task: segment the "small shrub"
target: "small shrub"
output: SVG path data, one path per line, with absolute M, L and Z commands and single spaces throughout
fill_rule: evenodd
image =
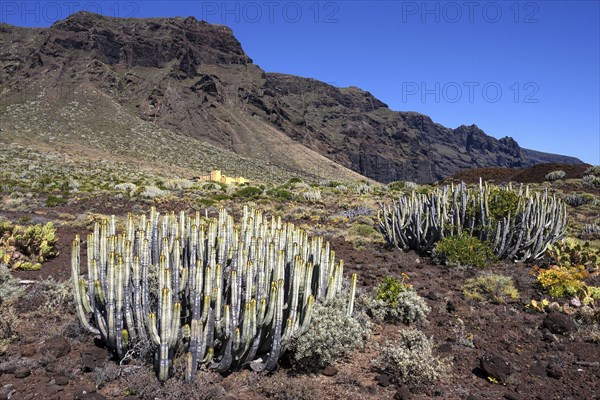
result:
M 582 178 L 582 182 L 584 186 L 591 188 L 596 189 L 600 188 L 600 177 L 591 175 L 587 175 Z
M 166 196 L 169 193 L 155 186 L 146 186 L 142 192 L 140 194 L 141 197 L 152 199 L 153 198 Z
M 393 191 L 401 191 L 405 186 L 405 182 L 401 181 L 394 181 L 387 184 L 387 189 Z
M 49 195 L 46 200 L 45 203 L 46 207 L 53 207 L 61 205 L 67 203 L 66 199 L 60 196 L 53 195 Z
M 566 176 L 566 173 L 564 171 L 560 170 L 550 171 L 545 177 L 545 180 L 549 181 L 553 181 L 557 180 L 562 179 Z
M 428 338 L 421 332 L 415 329 L 405 329 L 400 332 L 400 336 L 398 340 L 392 343 L 387 343 L 381 350 L 381 355 L 376 361 L 376 366 L 385 373 L 391 376 L 396 383 L 406 386 L 413 390 L 418 390 L 433 384 L 443 376 L 448 368 L 447 362 L 433 355 L 433 343 L 432 339 Z
M 582 179 L 583 184 L 588 187 L 598 189 L 596 188 L 600 188 L 600 166 L 593 166 L 586 170 Z
M 122 183 L 115 185 L 115 190 L 120 191 L 126 192 L 131 195 L 132 194 L 136 191 L 138 187 L 133 183 Z
M 62 314 L 65 310 L 69 310 L 73 308 L 73 297 L 72 284 L 68 281 L 64 282 L 60 282 L 50 277 L 47 279 L 43 279 L 37 283 L 45 297 L 45 301 L 42 307 L 46 312 L 56 312 Z
M 290 200 L 294 197 L 293 193 L 287 190 L 283 189 L 274 189 L 267 191 L 266 194 L 271 197 L 282 200 Z
M 417 183 L 410 181 L 405 181 L 404 184 L 404 188 L 408 190 L 415 190 L 419 188 L 419 186 Z
M 227 185 L 223 183 L 214 181 L 211 181 L 206 183 L 202 186 L 203 191 L 204 190 L 208 190 L 212 191 L 213 190 L 217 190 L 226 191 L 227 189 Z
M 3 354 L 10 343 L 18 338 L 16 328 L 19 322 L 18 316 L 13 308 L 13 304 L 25 293 L 18 280 L 11 276 L 10 271 L 0 263 L 0 355 Z
M 517 193 L 511 190 L 506 190 L 499 188 L 495 188 L 490 196 L 489 205 L 489 214 L 494 222 L 501 221 L 510 214 L 513 218 L 518 213 L 519 201 L 519 197 Z
M 194 183 L 191 180 L 179 178 L 176 178 L 172 179 L 168 179 L 163 182 L 163 186 L 165 189 L 172 190 L 183 190 L 188 189 L 192 187 Z
M 217 194 L 213 196 L 213 200 L 214 200 L 217 202 L 221 201 L 230 200 L 231 198 L 231 196 L 224 194 Z
M 263 192 L 263 189 L 256 187 L 251 186 L 247 186 L 236 191 L 233 195 L 233 197 L 240 198 L 256 198 L 261 196 Z
M 432 254 L 435 261 L 440 264 L 444 264 L 448 266 L 471 266 L 481 268 L 485 267 L 496 259 L 491 247 L 486 243 L 472 236 L 463 233 L 458 235 L 445 237 L 436 243 Z
M 384 277 L 383 282 L 376 287 L 376 300 L 381 300 L 392 306 L 396 306 L 398 303 L 398 295 L 402 292 L 406 292 L 414 289 L 413 288 L 412 285 L 407 283 L 408 275 L 402 272 L 402 281 L 397 278 L 389 276 Z
M 550 295 L 555 297 L 574 296 L 581 292 L 585 287 L 585 283 L 582 281 L 589 275 L 585 268 L 583 265 L 575 266 L 559 266 L 555 265 L 547 269 L 538 270 L 537 280 L 544 289 L 548 289 Z
M 353 224 L 350 230 L 350 233 L 354 235 L 359 236 L 366 238 L 378 236 L 380 236 L 378 231 L 372 226 L 367 224 L 359 223 L 355 223 L 357 224 Z
M 13 307 L 4 304 L 0 304 L 0 355 L 2 355 L 6 350 L 9 344 L 18 338 L 18 335 L 16 331 L 16 328 L 19 322 L 19 319 Z
M 512 278 L 507 276 L 494 274 L 486 274 L 473 278 L 467 279 L 462 287 L 463 293 L 466 298 L 474 300 L 491 302 L 494 303 L 504 303 L 508 300 L 515 300 L 519 298 L 518 290 L 515 287 Z
M 366 304 L 374 320 L 380 322 L 386 321 L 404 323 L 404 324 L 421 323 L 425 321 L 430 309 L 424 299 L 416 293 L 412 285 L 406 283 L 407 275 L 402 273 L 402 280 L 392 277 L 385 277 L 382 283 L 375 288 L 375 299 L 366 299 Z
M 589 175 L 593 176 L 600 177 L 600 166 L 590 166 L 584 173 L 584 175 L 588 176 Z
M 339 297 L 315 304 L 310 325 L 307 331 L 299 337 L 292 340 L 290 344 L 290 356 L 300 368 L 309 369 L 322 368 L 342 358 L 355 350 L 363 347 L 363 336 L 367 333 L 361 324 L 354 318 L 346 315 L 346 303 L 343 298 Z
M 577 192 L 573 194 L 567 195 L 564 199 L 567 204 L 573 207 L 578 207 L 582 205 L 589 204 L 593 205 L 597 203 L 596 197 L 591 194 L 587 193 L 578 194 Z
M 23 295 L 25 291 L 21 284 L 20 286 L 19 280 L 13 277 L 9 269 L 0 262 L 0 305 L 4 304 L 7 305 L 12 303 Z
M 405 324 L 421 323 L 425 321 L 427 316 L 431 309 L 424 300 L 413 289 L 399 293 L 393 305 L 383 300 L 376 300 L 369 301 L 367 305 L 374 320 L 380 322 L 386 321 L 393 322 L 399 322 Z
M 215 200 L 211 199 L 203 198 L 198 200 L 198 204 L 204 207 L 209 207 L 215 204 L 216 203 Z

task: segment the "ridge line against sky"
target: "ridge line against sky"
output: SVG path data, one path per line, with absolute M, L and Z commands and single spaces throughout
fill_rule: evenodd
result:
M 419 112 L 448 127 L 476 124 L 488 134 L 498 138 L 510 135 L 524 148 L 577 157 L 588 163 L 600 165 L 600 1 L 403 1 L 151 1 L 17 1 L 3 0 L 0 4 L 0 21 L 19 26 L 47 26 L 77 11 L 84 10 L 117 17 L 194 17 L 198 19 L 229 26 L 247 54 L 264 70 L 314 78 L 339 87 L 355 86 L 370 92 L 394 110 Z

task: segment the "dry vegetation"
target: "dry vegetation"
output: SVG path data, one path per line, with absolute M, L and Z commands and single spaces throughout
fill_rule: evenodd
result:
M 5 146 L 0 161 L 7 166 L 0 175 L 1 218 L 22 225 L 53 223 L 57 230 L 57 257 L 43 263 L 40 271 L 0 270 L 0 307 L 1 395 L 16 399 L 31 398 L 32 393 L 45 398 L 153 398 L 324 399 L 399 399 L 552 398 L 590 399 L 600 381 L 600 368 L 593 354 L 599 354 L 599 303 L 593 288 L 600 286 L 597 261 L 588 261 L 600 242 L 599 233 L 587 232 L 585 226 L 600 219 L 600 198 L 592 193 L 593 201 L 568 207 L 571 246 L 535 262 L 542 272 L 568 262 L 585 265 L 586 274 L 567 276 L 577 281 L 559 280 L 557 284 L 572 285 L 558 296 L 551 296 L 552 282 L 539 278 L 532 265 L 499 260 L 476 268 L 435 265 L 429 255 L 392 249 L 377 228 L 378 205 L 409 191 L 431 192 L 431 187 L 400 184 L 380 185 L 367 182 L 339 182 L 302 179 L 261 180 L 240 186 L 196 181 L 186 168 L 167 173 L 126 162 L 87 161 L 13 143 Z M 299 225 L 311 235 L 322 235 L 331 242 L 337 257 L 346 260 L 346 273 L 360 274 L 355 316 L 359 325 L 340 325 L 339 316 L 320 311 L 322 328 L 313 328 L 279 364 L 279 368 L 268 376 L 245 369 L 221 375 L 202 367 L 193 383 L 184 383 L 184 360 L 175 359 L 173 377 L 160 385 L 152 368 L 151 355 L 143 358 L 109 359 L 109 351 L 78 327 L 69 284 L 69 245 L 75 234 L 85 235 L 97 220 L 114 213 L 122 227 L 128 212 L 146 213 L 152 205 L 163 211 L 198 210 L 214 216 L 220 206 L 239 216 L 244 203 Z M 581 179 L 565 180 L 558 189 L 546 182 L 531 187 L 546 187 L 561 198 L 586 191 Z M 346 327 L 338 333 L 332 330 L 338 325 Z M 319 346 L 310 346 L 310 340 L 319 341 Z M 506 360 L 507 369 L 497 367 Z M 583 248 L 586 239 L 592 246 Z

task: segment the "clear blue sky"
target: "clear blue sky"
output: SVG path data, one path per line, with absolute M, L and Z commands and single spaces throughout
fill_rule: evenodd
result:
M 463 124 L 475 124 L 494 137 L 513 136 L 523 147 L 574 156 L 592 164 L 600 165 L 600 1 L 487 1 L 483 0 L 435 1 L 200 1 L 15 1 L 3 0 L 0 4 L 0 21 L 23 26 L 46 26 L 80 9 L 121 17 L 190 16 L 231 27 L 248 55 L 262 68 L 270 72 L 280 72 L 315 78 L 341 87 L 356 86 L 369 91 L 395 110 L 417 111 L 431 116 L 434 121 L 453 128 Z

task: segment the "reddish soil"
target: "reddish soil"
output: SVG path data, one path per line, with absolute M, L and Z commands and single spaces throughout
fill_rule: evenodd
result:
M 338 257 L 345 260 L 348 273 L 359 273 L 359 293 L 367 293 L 385 276 L 407 274 L 419 294 L 424 296 L 431 309 L 427 323 L 419 328 L 434 339 L 437 355 L 448 358 L 452 364 L 450 372 L 444 379 L 421 392 L 412 394 L 390 382 L 390 378 L 374 369 L 371 362 L 378 356 L 377 346 L 395 338 L 402 326 L 387 324 L 374 327 L 374 334 L 365 348 L 331 368 L 312 374 L 296 370 L 283 359 L 278 370 L 264 377 L 247 370 L 221 375 L 208 371 L 199 373 L 194 383 L 187 384 L 182 381 L 182 365 L 176 363 L 176 376 L 160 386 L 149 363 L 137 361 L 122 365 L 108 357 L 108 351 L 91 336 L 81 332 L 72 309 L 48 311 L 38 308 L 43 302 L 32 284 L 19 309 L 21 322 L 18 328 L 19 338 L 0 359 L 0 399 L 152 399 L 156 398 L 275 399 L 526 399 L 552 400 L 573 399 L 589 400 L 600 399 L 600 345 L 583 341 L 584 326 L 574 324 L 572 316 L 539 313 L 526 310 L 525 304 L 542 296 L 528 265 L 509 263 L 499 263 L 489 267 L 489 271 L 513 277 L 522 299 L 506 304 L 491 304 L 466 300 L 460 291 L 464 280 L 480 272 L 468 269 L 450 269 L 433 265 L 429 258 L 377 245 L 358 251 L 342 237 L 329 238 Z M 14 272 L 18 278 L 39 280 L 50 275 L 63 281 L 69 278 L 69 244 L 75 234 L 83 234 L 88 230 L 65 225 L 58 228 L 60 256 L 46 263 L 39 272 Z M 505 366 L 506 380 L 500 383 L 492 383 L 480 367 L 483 356 Z M 97 212 L 116 212 L 121 215 L 140 206 L 127 203 L 112 207 L 110 199 L 96 199 Z M 77 214 L 83 210 L 89 211 L 92 204 L 86 203 L 48 210 L 44 218 L 52 219 L 61 214 Z M 21 215 L 0 212 L 4 216 L 16 221 Z M 562 334 L 556 326 L 566 328 Z

